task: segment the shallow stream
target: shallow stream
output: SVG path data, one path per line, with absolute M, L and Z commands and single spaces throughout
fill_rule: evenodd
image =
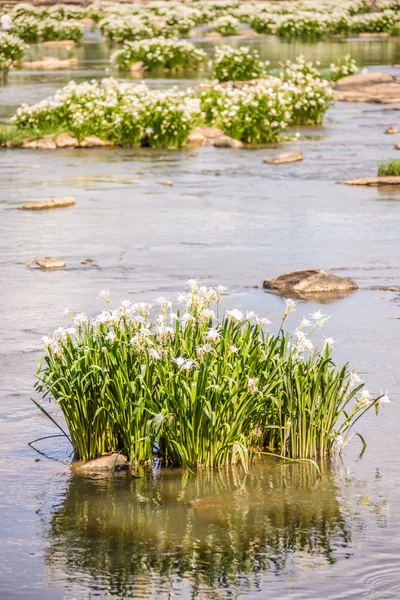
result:
M 392 599 L 400 597 L 400 465 L 396 455 L 400 448 L 400 294 L 379 288 L 400 288 L 400 190 L 350 187 L 336 184 L 344 179 L 375 175 L 378 161 L 400 156 L 394 146 L 400 139 L 383 133 L 388 126 L 400 126 L 400 106 L 338 103 L 328 112 L 323 128 L 300 130 L 300 143 L 239 150 L 206 148 L 176 151 L 141 149 L 90 149 L 46 151 L 12 149 L 0 151 L 0 308 L 3 319 L 0 340 L 0 598 L 7 600 L 57 600 L 63 598 L 199 598 Z M 341 459 L 323 465 L 320 478 L 310 466 L 296 465 L 272 470 L 270 461 L 258 461 L 247 477 L 240 469 L 189 476 L 178 470 L 155 471 L 145 478 L 96 480 L 73 478 L 67 465 L 35 453 L 27 443 L 56 431 L 32 404 L 34 372 L 42 351 L 40 338 L 65 322 L 63 308 L 95 314 L 103 308 L 96 298 L 100 289 L 109 288 L 116 305 L 122 298 L 150 300 L 161 294 L 174 299 L 188 277 L 198 277 L 203 283 L 229 285 L 225 306 L 252 310 L 278 324 L 284 300 L 261 290 L 262 280 L 297 268 L 320 267 L 356 279 L 361 290 L 321 307 L 333 317 L 323 334 L 336 339 L 336 360 L 354 363 L 371 392 L 388 391 L 394 404 L 384 406 L 378 419 L 372 414 L 359 426 L 369 445 L 361 459 L 355 439 Z M 82 62 L 76 70 L 50 73 L 19 71 L 11 73 L 8 86 L 0 88 L 0 118 L 6 120 L 22 102 L 37 102 L 69 81 L 104 77 L 109 51 L 95 40 L 74 50 Z M 340 54 L 351 53 L 361 65 L 396 74 L 395 63 L 400 61 L 399 40 L 357 40 L 309 45 L 284 43 L 272 38 L 254 41 L 271 64 L 301 54 L 326 66 Z M 76 207 L 55 211 L 21 212 L 14 209 L 21 203 L 67 195 L 76 196 Z M 299 145 L 304 152 L 304 162 L 278 166 L 264 164 L 262 158 Z M 57 256 L 67 263 L 66 269 L 50 272 L 25 267 L 34 256 Z M 59 437 L 39 444 L 41 451 L 62 462 L 71 451 Z M 301 300 L 289 324 L 293 329 L 300 318 L 322 306 Z M 191 85 L 187 79 L 148 79 L 151 86 Z M 31 48 L 31 58 L 50 53 L 49 49 Z M 173 187 L 158 185 L 158 180 L 172 180 Z M 88 256 L 97 262 L 81 264 Z

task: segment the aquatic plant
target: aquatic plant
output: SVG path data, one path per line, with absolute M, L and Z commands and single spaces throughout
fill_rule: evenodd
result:
M 222 16 L 217 19 L 214 23 L 214 30 L 224 36 L 230 36 L 238 34 L 239 25 L 239 21 L 235 17 L 228 16 Z
M 141 61 L 147 67 L 151 69 L 162 68 L 171 70 L 182 69 L 199 69 L 203 67 L 207 60 L 207 55 L 203 50 L 196 48 L 194 44 L 174 38 L 168 39 L 159 37 L 146 40 L 142 40 L 134 42 L 124 42 L 122 49 L 118 50 L 112 55 L 111 60 L 117 64 L 120 69 L 129 69 L 133 63 Z
M 212 64 L 212 77 L 220 82 L 231 81 L 244 81 L 262 77 L 266 75 L 268 63 L 260 60 L 257 50 L 252 50 L 247 46 L 242 46 L 238 48 L 234 48 L 230 46 L 215 47 L 215 55 Z
M 27 47 L 23 40 L 16 35 L 5 33 L 0 34 L 0 72 L 5 76 L 14 62 L 22 59 Z
M 80 141 L 88 135 L 94 135 L 117 144 L 132 146 L 140 143 L 152 146 L 178 147 L 184 144 L 192 129 L 199 123 L 201 118 L 200 101 L 191 91 L 181 91 L 174 87 L 165 91 L 149 90 L 145 85 L 135 85 L 128 83 L 119 83 L 111 78 L 100 81 L 85 82 L 79 85 L 72 81 L 68 85 L 53 96 L 33 106 L 22 105 L 11 121 L 18 130 L 41 135 L 63 131 L 71 133 Z
M 39 26 L 39 36 L 43 41 L 64 40 L 71 40 L 75 42 L 79 42 L 83 36 L 83 27 L 77 21 L 69 20 L 62 21 L 51 18 L 42 20 Z
M 12 34 L 16 35 L 26 42 L 31 43 L 37 42 L 39 39 L 39 27 L 40 23 L 36 16 L 32 15 L 23 13 L 19 18 L 13 19 L 10 31 Z
M 374 399 L 347 365 L 337 369 L 332 360 L 333 339 L 325 338 L 321 352 L 316 350 L 310 338 L 311 333 L 324 326 L 329 319 L 318 311 L 300 323 L 292 336 L 283 330 L 284 322 L 295 309 L 296 302 L 287 299 L 282 322 L 276 335 L 267 330 L 269 320 L 234 309 L 221 314 L 220 302 L 226 287 L 208 288 L 199 286 L 196 280 L 188 280 L 188 291 L 178 297 L 183 312 L 173 312 L 171 302 L 161 296 L 155 302 L 161 312 L 152 319 L 152 304 L 123 301 L 118 309 L 112 309 L 108 290 L 102 291 L 99 297 L 107 303 L 107 309 L 93 319 L 82 313 L 72 314 L 73 327 L 56 329 L 52 337 L 42 338 L 48 354 L 39 366 L 36 388 L 44 397 L 52 396 L 64 415 L 76 458 L 91 459 L 111 450 L 125 452 L 133 465 L 151 461 L 155 452 L 165 464 L 184 466 L 188 468 L 215 467 L 241 462 L 247 471 L 252 454 L 261 451 L 274 452 L 284 457 L 308 459 L 328 455 L 343 447 L 351 439 L 352 426 L 372 407 L 379 408 L 379 403 L 389 399 L 383 394 Z M 47 414 L 42 404 L 36 404 Z
M 146 23 L 138 16 L 122 17 L 113 16 L 104 18 L 99 24 L 102 34 L 110 41 L 119 42 L 139 40 L 153 37 L 155 32 L 153 27 Z
M 318 125 L 322 123 L 323 117 L 329 107 L 332 103 L 332 90 L 328 82 L 321 77 L 320 73 L 314 64 L 305 60 L 303 56 L 299 56 L 295 61 L 287 61 L 283 70 L 280 75 L 282 80 L 288 84 L 291 101 L 291 113 L 290 125 Z
M 400 159 L 394 158 L 395 159 L 390 159 L 386 161 L 379 163 L 378 168 L 378 176 L 395 176 L 400 177 Z
M 279 80 L 268 79 L 259 81 L 254 85 L 246 84 L 239 88 L 235 87 L 231 83 L 213 85 L 203 91 L 201 95 L 201 101 L 202 109 L 208 122 L 219 127 L 229 136 L 247 143 L 268 143 L 278 140 L 291 119 L 291 104 L 287 88 L 281 86 Z
M 348 54 L 343 57 L 330 65 L 330 79 L 333 81 L 337 81 L 342 78 L 351 75 L 353 75 L 359 72 L 359 69 L 357 65 L 355 60 Z

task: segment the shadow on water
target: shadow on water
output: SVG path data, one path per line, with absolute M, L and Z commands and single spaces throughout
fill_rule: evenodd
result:
M 336 562 L 336 550 L 349 547 L 350 539 L 338 490 L 335 472 L 328 464 L 324 465 L 320 476 L 313 465 L 299 464 L 276 468 L 263 458 L 248 476 L 239 469 L 201 472 L 194 476 L 179 470 L 162 470 L 139 479 L 126 478 L 95 480 L 76 477 L 71 479 L 63 503 L 51 516 L 48 537 L 47 563 L 52 577 L 71 582 L 71 593 L 85 580 L 90 589 L 125 597 L 140 598 L 142 589 L 172 590 L 177 577 L 186 583 L 195 598 L 201 589 L 257 588 L 261 576 L 285 571 L 293 560 L 311 559 L 328 565 Z

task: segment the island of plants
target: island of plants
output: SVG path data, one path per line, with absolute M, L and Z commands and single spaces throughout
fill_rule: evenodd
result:
M 151 462 L 155 455 L 166 465 L 182 466 L 190 469 L 227 466 L 239 462 L 248 470 L 252 457 L 259 452 L 275 454 L 290 459 L 317 459 L 341 450 L 356 433 L 353 427 L 366 412 L 389 399 L 383 394 L 373 399 L 356 374 L 346 365 L 337 368 L 332 359 L 332 339 L 324 338 L 321 351 L 314 348 L 311 335 L 326 324 L 328 318 L 319 311 L 302 321 L 292 335 L 284 330 L 286 319 L 297 308 L 294 300 L 287 300 L 281 324 L 274 333 L 269 332 L 269 320 L 234 309 L 223 312 L 220 306 L 225 287 L 209 288 L 199 286 L 196 280 L 189 280 L 187 291 L 179 296 L 180 311 L 174 312 L 171 302 L 161 297 L 154 302 L 160 311 L 153 316 L 152 304 L 123 301 L 118 308 L 112 308 L 108 291 L 101 292 L 100 296 L 107 304 L 107 309 L 93 319 L 82 313 L 70 314 L 73 326 L 57 328 L 52 337 L 42 338 L 48 353 L 38 367 L 37 391 L 55 401 L 64 415 L 75 458 L 89 460 L 111 451 L 126 453 L 132 466 Z M 36 405 L 51 417 L 42 403 Z

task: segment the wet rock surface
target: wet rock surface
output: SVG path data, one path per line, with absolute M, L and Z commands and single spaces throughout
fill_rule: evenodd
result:
M 67 196 L 44 201 L 35 202 L 27 203 L 17 208 L 20 210 L 43 210 L 57 208 L 62 208 L 71 206 L 76 204 L 75 198 L 71 196 Z
M 72 464 L 72 469 L 75 474 L 92 474 L 101 473 L 99 474 L 109 473 L 114 470 L 117 471 L 126 471 L 129 467 L 129 463 L 127 459 L 124 455 L 116 453 L 110 453 L 93 460 L 88 461 L 84 463 L 80 463 L 77 465 Z
M 57 148 L 56 144 L 52 136 L 45 136 L 44 138 L 30 141 L 26 140 L 23 141 L 21 147 L 27 149 L 53 150 Z
M 346 292 L 358 289 L 358 285 L 352 279 L 343 277 L 329 273 L 321 269 L 311 269 L 309 270 L 301 270 L 288 273 L 272 279 L 264 280 L 263 285 L 264 289 L 273 290 L 279 293 L 298 293 L 302 295 L 313 294 L 320 294 L 338 292 Z
M 365 102 L 383 104 L 397 103 L 400 102 L 400 79 L 394 76 L 383 73 L 364 73 L 356 75 L 348 76 L 337 81 L 333 89 L 333 96 L 335 100 L 350 102 Z
M 29 69 L 38 69 L 53 70 L 70 68 L 79 64 L 79 60 L 77 58 L 61 59 L 57 57 L 46 56 L 43 59 L 35 61 L 26 61 L 22 62 L 22 67 Z
M 36 264 L 43 269 L 57 269 L 65 267 L 66 265 L 62 260 L 57 258 L 51 257 L 45 257 L 36 261 Z
M 93 135 L 89 136 L 88 136 L 80 143 L 80 147 L 84 148 L 101 147 L 106 146 L 110 146 L 114 145 L 111 142 L 103 140 L 97 136 Z
M 359 186 L 379 186 L 400 185 L 400 176 L 376 176 L 378 177 L 363 178 L 350 180 L 346 180 L 340 183 L 348 185 Z
M 304 155 L 300 149 L 294 149 L 294 150 L 282 153 L 274 157 L 268 158 L 264 158 L 264 162 L 268 164 L 282 164 L 296 162 L 304 160 Z
M 189 135 L 187 143 L 190 145 L 211 146 L 223 148 L 242 148 L 244 143 L 228 136 L 221 130 L 215 127 L 199 127 L 194 129 L 192 133 Z

